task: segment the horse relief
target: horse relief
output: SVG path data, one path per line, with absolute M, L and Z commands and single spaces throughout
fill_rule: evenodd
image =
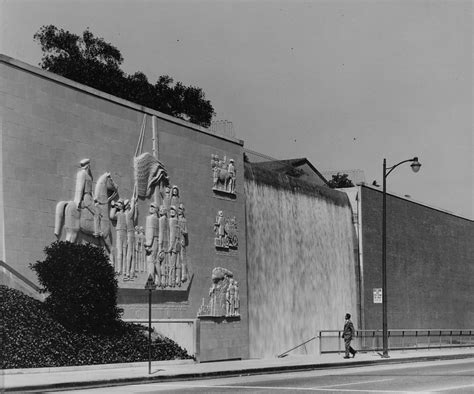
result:
M 213 171 L 213 190 L 230 194 L 235 195 L 236 174 L 236 170 L 233 158 L 229 160 L 228 164 L 226 156 L 221 160 L 218 155 L 213 154 L 211 157 L 211 167 Z
M 61 237 L 63 226 L 65 230 L 65 240 L 71 242 L 80 242 L 79 234 L 85 235 L 92 239 L 95 239 L 98 244 L 104 246 L 113 259 L 112 244 L 112 236 L 111 232 L 112 228 L 109 214 L 111 207 L 111 202 L 118 197 L 118 189 L 109 172 L 104 173 L 98 178 L 94 193 L 92 193 L 92 175 L 90 169 L 90 159 L 85 159 L 81 161 L 81 168 L 78 173 L 76 179 L 76 188 L 74 201 L 59 201 L 56 207 L 55 218 L 55 228 L 54 232 L 57 237 Z

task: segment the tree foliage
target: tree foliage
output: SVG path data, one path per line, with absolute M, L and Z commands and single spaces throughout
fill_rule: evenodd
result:
M 101 333 L 109 333 L 119 328 L 120 317 L 122 312 L 117 306 L 117 298 L 118 286 L 114 271 L 103 249 L 90 244 L 84 245 L 58 241 L 45 248 L 46 259 L 32 264 L 31 268 L 36 272 L 40 283 L 43 287 L 43 291 L 49 293 L 45 305 L 53 317 L 66 327 L 80 332 Z
M 352 181 L 348 178 L 348 174 L 343 174 L 337 173 L 336 175 L 332 175 L 332 179 L 328 182 L 328 186 L 332 188 L 343 188 L 354 187 L 354 185 Z
M 215 111 L 210 101 L 206 100 L 204 92 L 198 87 L 184 85 L 180 82 L 175 82 L 170 76 L 164 75 L 159 77 L 155 84 L 150 83 L 145 74 L 139 71 L 131 75 L 126 74 L 121 68 L 123 60 L 121 53 L 116 47 L 100 38 L 96 37 L 87 29 L 80 36 L 51 25 L 41 27 L 34 36 L 34 40 L 40 44 L 43 54 L 40 66 L 46 70 L 108 93 L 136 103 L 208 128 Z

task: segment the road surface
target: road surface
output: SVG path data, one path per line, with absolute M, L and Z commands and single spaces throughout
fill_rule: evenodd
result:
M 460 360 L 420 362 L 399 364 L 375 365 L 348 368 L 344 367 L 310 371 L 224 378 L 173 382 L 153 383 L 82 390 L 66 391 L 61 392 L 86 393 L 171 393 L 175 394 L 186 393 L 286 393 L 401 393 L 413 392 L 468 393 L 474 393 L 474 359 L 469 359 Z

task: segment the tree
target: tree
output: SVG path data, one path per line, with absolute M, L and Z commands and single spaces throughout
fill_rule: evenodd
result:
M 348 174 L 343 174 L 337 173 L 336 175 L 332 175 L 332 179 L 328 182 L 328 186 L 331 188 L 343 188 L 354 187 L 354 186 L 353 182 L 349 179 L 348 178 Z
M 114 269 L 110 264 L 104 250 L 91 244 L 84 245 L 67 242 L 56 241 L 45 248 L 46 259 L 30 265 L 37 275 L 44 292 L 50 293 L 45 301 L 45 305 L 50 313 L 66 327 L 79 332 L 102 333 L 109 333 L 119 329 L 122 310 L 117 307 L 117 299 L 118 287 Z
M 80 36 L 48 24 L 40 28 L 34 36 L 34 40 L 40 44 L 43 54 L 42 59 L 39 65 L 46 70 L 108 93 L 136 103 L 194 123 L 204 127 L 209 127 L 214 113 L 213 107 L 200 87 L 186 86 L 179 82 L 174 83 L 174 79 L 166 75 L 160 76 L 155 84 L 151 84 L 145 74 L 139 71 L 131 75 L 127 75 L 120 67 L 124 59 L 118 49 L 110 43 L 105 42 L 103 38 L 97 38 L 87 29 Z

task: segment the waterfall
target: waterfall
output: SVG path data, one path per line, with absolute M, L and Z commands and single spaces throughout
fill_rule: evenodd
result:
M 331 190 L 309 193 L 287 185 L 263 182 L 252 174 L 248 176 L 246 171 L 245 193 L 246 197 L 248 275 L 249 341 L 250 357 L 255 358 L 273 357 L 317 335 L 319 329 L 342 329 L 344 322 L 344 316 L 347 311 L 352 314 L 354 323 L 358 318 L 357 304 L 356 260 L 351 208 L 345 194 Z M 313 341 L 311 347 L 297 349 L 292 354 L 316 353 L 317 341 Z

